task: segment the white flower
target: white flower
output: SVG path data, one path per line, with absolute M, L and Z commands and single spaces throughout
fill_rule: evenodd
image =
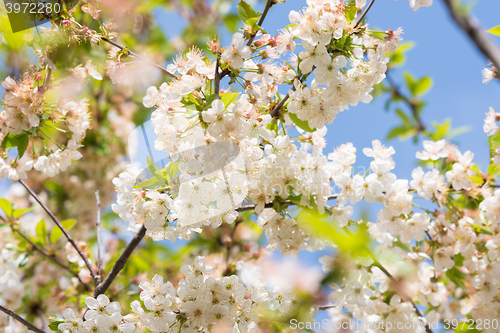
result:
M 107 315 L 111 315 L 115 313 L 119 313 L 121 310 L 121 305 L 117 302 L 110 302 L 109 298 L 105 295 L 102 294 L 96 297 L 98 298 L 89 297 L 85 299 L 85 303 L 89 310 L 86 312 L 85 317 L 86 320 L 90 320 L 95 318 L 98 316 Z
M 232 42 L 228 48 L 222 52 L 221 59 L 226 62 L 234 69 L 240 69 L 242 66 L 243 68 L 244 60 L 251 56 L 251 51 L 249 47 L 245 45 L 244 35 L 240 33 L 235 33 L 232 38 Z
M 447 140 L 443 139 L 435 142 L 433 141 L 427 140 L 423 142 L 424 151 L 417 152 L 416 155 L 417 158 L 423 160 L 432 160 L 434 161 L 440 158 L 444 158 L 448 157 L 449 152 L 445 148 Z
M 434 261 L 435 269 L 436 272 L 440 272 L 444 270 L 450 269 L 455 265 L 454 261 L 451 257 L 453 253 L 453 248 L 451 247 L 443 247 L 436 250 L 433 257 Z

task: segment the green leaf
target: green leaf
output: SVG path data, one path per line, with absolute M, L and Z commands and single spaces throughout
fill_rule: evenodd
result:
M 22 158 L 28 146 L 30 137 L 29 134 L 26 133 L 18 138 L 18 147 L 17 145 L 18 150 L 18 154 L 19 158 Z
M 355 16 L 357 11 L 356 6 L 353 2 L 352 4 L 349 4 L 344 7 L 344 14 L 345 12 L 347 22 L 352 22 Z
M 158 169 L 157 168 L 152 160 L 148 155 L 147 158 L 147 162 L 146 160 L 147 169 L 148 169 L 150 173 L 154 175 Z
M 431 78 L 427 76 L 422 78 L 417 82 L 416 82 L 413 88 L 414 90 L 414 94 L 417 95 L 421 95 L 425 93 L 431 88 L 432 84 L 433 83 Z
M 463 266 L 463 262 L 465 258 L 459 253 L 457 255 L 453 256 L 454 261 L 456 266 Z
M 65 320 L 54 315 L 53 315 L 48 318 L 47 318 L 50 323 L 49 325 L 49 329 L 56 332 L 60 332 L 59 328 L 58 330 L 58 325 L 62 323 L 65 323 Z
M 414 127 L 407 115 L 401 110 L 399 109 L 397 109 L 396 112 L 398 116 L 403 122 L 405 126 L 405 127 L 409 128 L 413 128 Z
M 247 25 L 253 28 L 256 28 L 257 27 L 257 23 L 259 19 L 259 17 L 254 17 L 247 19 L 245 22 Z
M 491 145 L 494 149 L 495 148 L 500 145 L 500 132 L 497 132 L 497 133 L 492 136 L 491 135 L 490 141 L 491 139 Z
M 27 212 L 31 211 L 33 209 L 31 208 L 27 208 L 25 209 L 17 209 L 13 211 L 13 216 L 16 218 L 20 217 L 22 215 Z
M 495 27 L 494 27 L 486 31 L 487 32 L 494 35 L 499 36 L 500 36 L 500 25 Z
M 390 67 L 395 67 L 403 65 L 405 61 L 405 56 L 406 52 L 407 52 L 414 47 L 414 43 L 412 42 L 404 42 L 406 43 L 401 43 L 395 52 L 391 54 L 390 59 L 390 61 L 388 65 Z
M 356 256 L 367 256 L 368 254 L 367 246 L 369 243 L 370 239 L 363 230 L 351 234 L 347 234 L 336 225 L 337 221 L 327 220 L 329 216 L 326 213 L 320 214 L 315 210 L 304 208 L 297 216 L 296 220 L 301 228 L 314 237 L 322 240 L 338 248 L 339 251 Z
M 416 82 L 415 80 L 410 73 L 406 72 L 405 71 L 404 76 L 408 90 L 414 95 L 414 87 Z
M 240 17 L 243 22 L 246 23 L 248 19 L 258 16 L 255 10 L 251 5 L 244 1 L 240 1 L 237 6 L 237 9 Z
M 12 216 L 13 209 L 12 204 L 7 200 L 8 199 L 0 198 L 0 208 L 4 211 L 7 216 Z
M 396 127 L 391 130 L 387 137 L 387 140 L 390 140 L 394 138 L 398 137 L 402 140 L 408 137 L 408 136 L 416 134 L 416 130 L 412 127 L 401 126 L 397 127 Z
M 173 179 L 179 172 L 179 166 L 181 162 L 179 161 L 177 162 L 170 162 L 167 168 L 165 173 L 168 178 L 169 176 L 169 179 Z
M 18 151 L 18 155 L 20 159 L 24 154 L 26 150 L 29 143 L 30 136 L 28 132 L 26 132 L 14 136 L 10 133 L 5 136 L 2 142 L 1 148 L 10 148 L 17 147 Z
M 295 124 L 298 127 L 308 132 L 313 132 L 317 130 L 315 129 L 311 129 L 307 121 L 300 120 L 296 114 L 290 112 L 288 114 L 290 118 Z
M 45 219 L 41 219 L 37 225 L 36 228 L 36 234 L 41 243 L 45 245 L 47 244 L 47 231 L 46 224 L 44 220 Z
M 221 93 L 220 96 L 221 96 L 221 100 L 226 107 L 226 108 L 237 99 L 240 94 L 241 93 Z
M 464 278 L 465 278 L 465 274 L 459 270 L 455 267 L 452 268 L 446 271 L 446 276 L 456 285 L 461 288 L 465 290 L 466 288 L 463 282 Z
M 62 231 L 57 227 L 53 228 L 50 234 L 50 243 L 55 244 L 59 238 L 63 235 Z M 62 221 L 61 220 L 61 224 L 64 228 L 67 231 L 71 230 L 76 224 L 76 219 L 70 219 Z
M 238 15 L 234 14 L 230 14 L 226 16 L 225 16 L 223 20 L 223 22 L 226 26 L 229 31 L 233 33 L 237 32 L 240 23 L 240 19 Z
M 447 119 L 442 123 L 441 124 L 436 122 L 433 124 L 435 128 L 436 129 L 434 133 L 430 135 L 433 140 L 437 141 L 444 138 L 447 134 L 451 127 L 451 119 Z
M 482 233 L 485 234 L 489 235 L 493 235 L 494 234 L 490 231 L 486 229 L 485 228 L 478 225 L 471 225 L 478 234 Z

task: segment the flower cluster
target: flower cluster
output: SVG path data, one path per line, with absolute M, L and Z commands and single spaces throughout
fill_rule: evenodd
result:
M 308 121 L 311 128 L 322 128 L 326 123 L 331 124 L 339 112 L 348 109 L 350 104 L 354 106 L 361 102 L 369 103 L 372 98 L 370 94 L 375 84 L 379 83 L 384 79 L 389 59 L 388 52 L 394 52 L 400 40 L 400 31 L 388 31 L 385 38 L 381 39 L 366 27 L 351 34 L 353 27 L 347 23 L 342 3 L 338 2 L 311 1 L 308 6 L 300 14 L 294 11 L 290 12 L 290 21 L 293 25 L 292 34 L 302 40 L 305 50 L 298 54 L 299 62 L 299 69 L 306 74 L 312 72 L 315 68 L 315 76 L 310 88 L 306 88 L 296 79 L 294 89 L 289 92 L 291 101 L 288 107 L 289 112 L 296 113 L 301 120 Z M 367 59 L 364 59 L 365 51 Z
M 256 326 L 260 319 L 262 311 L 266 309 L 279 309 L 283 314 L 290 307 L 291 299 L 285 293 L 267 292 L 264 284 L 253 281 L 245 286 L 242 280 L 236 275 L 227 276 L 222 278 L 215 278 L 211 276 L 213 270 L 212 266 L 207 265 L 205 257 L 196 257 L 190 264 L 182 266 L 181 271 L 184 276 L 178 283 L 177 290 L 171 282 L 164 282 L 163 276 L 155 275 L 151 282 L 141 282 L 139 286 L 141 290 L 140 297 L 141 302 L 136 300 L 131 303 L 132 313 L 122 317 L 119 303 L 110 301 L 106 295 L 99 295 L 97 299 L 90 297 L 85 300 L 88 309 L 85 314 L 85 322 L 74 314 L 73 309 L 66 309 L 63 313 L 63 318 L 51 317 L 52 322 L 57 323 L 59 330 L 65 332 L 92 332 L 97 331 L 130 333 L 137 329 L 141 331 L 145 329 L 154 332 L 177 332 L 181 330 L 185 332 L 207 332 L 224 328 L 233 329 L 237 332 L 247 332 Z M 241 263 L 241 268 L 246 268 L 245 264 Z

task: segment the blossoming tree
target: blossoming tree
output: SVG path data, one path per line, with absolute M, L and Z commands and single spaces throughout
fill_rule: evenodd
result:
M 308 0 L 287 15 L 290 23 L 273 36 L 265 31 L 267 15 L 284 1 L 266 0 L 260 13 L 247 2 L 169 1 L 169 6 L 190 21 L 179 40 L 168 40 L 153 23 L 152 10 L 165 5 L 155 0 L 132 2 L 86 0 L 72 8 L 66 2 L 47 27 L 4 36 L 3 109 L 0 113 L 0 177 L 9 182 L 8 192 L 0 201 L 0 331 L 5 332 L 173 332 L 318 330 L 317 320 L 323 311 L 340 331 L 349 320 L 365 320 L 365 332 L 436 332 L 440 330 L 500 332 L 500 190 L 494 191 L 500 171 L 500 114 L 487 109 L 483 130 L 490 139 L 491 158 L 486 170 L 479 170 L 472 151 L 463 151 L 444 138 L 447 130 L 426 128 L 421 119 L 422 96 L 430 87 L 431 79 L 406 76 L 407 89 L 403 92 L 386 73 L 402 62 L 407 44 L 402 43 L 402 28 L 379 31 L 369 27 L 366 16 L 376 1 Z M 327 147 L 325 134 L 339 113 L 385 93 L 391 102 L 404 104 L 410 112 L 396 111 L 403 124 L 388 133 L 392 137 L 424 137 L 422 150 L 415 155 L 420 162 L 408 181 L 393 174 L 395 148 L 376 140 L 359 151 L 349 141 L 335 148 Z M 491 63 L 483 72 L 485 83 L 499 78 L 500 50 L 454 0 L 443 0 L 454 19 Z M 331 254 L 320 258 L 324 273 L 319 279 L 299 283 L 300 272 L 290 272 L 284 283 L 271 283 L 272 271 L 291 269 L 268 259 L 274 250 L 294 259 L 303 251 L 326 250 Z M 151 152 L 141 165 L 129 161 L 134 142 L 129 137 L 136 127 L 155 141 L 135 148 Z M 365 200 L 379 211 L 370 221 L 351 219 L 356 204 Z M 372 159 L 367 172 L 357 174 L 355 164 L 359 152 Z M 231 43 L 223 46 L 217 36 L 222 30 L 232 32 Z M 409 0 L 412 9 L 432 6 L 432 0 Z M 162 163 L 153 161 L 152 147 L 163 154 Z M 49 14 L 47 5 L 41 5 L 40 20 Z M 500 27 L 488 31 L 500 36 Z M 142 125 L 150 117 L 151 129 Z M 18 7 L 5 5 L 7 13 Z

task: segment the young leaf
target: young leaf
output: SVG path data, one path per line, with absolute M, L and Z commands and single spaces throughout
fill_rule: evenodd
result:
M 425 93 L 431 88 L 432 84 L 432 79 L 429 77 L 424 77 L 419 80 L 419 81 L 415 83 L 414 88 L 414 94 L 417 95 L 421 95 Z
M 17 209 L 13 211 L 13 216 L 16 218 L 20 217 L 22 215 L 27 212 L 31 211 L 33 209 L 31 208 L 27 208 L 25 209 Z
M 463 282 L 464 278 L 465 278 L 465 274 L 459 270 L 455 267 L 452 268 L 446 271 L 446 276 L 456 285 L 461 288 L 465 290 L 466 288 Z
M 46 245 L 47 243 L 47 230 L 46 225 L 44 219 L 41 219 L 38 223 L 36 227 L 36 234 L 38 239 L 42 244 Z
M 403 122 L 406 128 L 412 128 L 414 127 L 407 115 L 401 110 L 399 109 L 397 109 L 396 112 L 398 116 Z
M 55 244 L 59 238 L 63 235 L 62 231 L 57 227 L 53 228 L 50 234 L 50 243 Z M 73 228 L 76 224 L 76 220 L 74 219 L 69 219 L 67 220 L 61 221 L 61 223 L 65 230 L 68 231 Z
M 237 6 L 237 9 L 241 19 L 244 23 L 246 23 L 248 19 L 255 17 L 257 14 L 254 8 L 249 4 L 244 1 L 240 1 Z
M 28 133 L 25 133 L 17 138 L 18 157 L 21 158 L 22 158 L 28 146 L 30 137 Z
M 354 3 L 353 3 L 346 5 L 344 8 L 344 14 L 345 12 L 347 22 L 352 22 L 355 16 L 357 11 L 356 6 Z
M 317 130 L 315 129 L 311 129 L 307 121 L 300 120 L 296 114 L 292 113 L 288 113 L 288 114 L 290 118 L 297 126 L 305 131 L 309 132 L 313 132 Z
M 226 107 L 226 108 L 237 99 L 240 94 L 241 93 L 221 93 L 221 100 Z
M 495 27 L 494 27 L 486 31 L 487 32 L 494 35 L 499 36 L 500 36 L 500 25 Z
M 0 208 L 4 211 L 7 216 L 12 216 L 13 209 L 11 204 L 7 199 L 1 198 L 0 199 Z

